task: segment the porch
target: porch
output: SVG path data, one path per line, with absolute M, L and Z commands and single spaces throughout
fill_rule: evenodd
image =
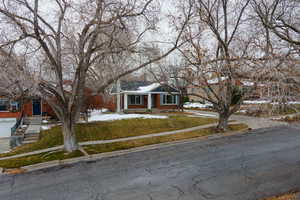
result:
M 114 87 L 112 88 L 111 93 L 112 95 L 116 95 L 115 107 L 117 112 L 125 111 L 126 112 L 133 110 L 141 112 L 147 111 L 164 110 L 173 110 L 178 108 L 179 102 L 179 96 L 180 92 L 176 89 L 165 84 L 156 83 L 152 83 L 147 81 L 117 81 Z
M 118 101 L 117 99 L 117 104 L 120 103 L 120 110 L 122 110 L 127 113 L 132 112 L 139 113 L 149 112 L 149 111 L 158 113 L 164 110 L 173 110 L 178 109 L 178 102 L 179 100 L 178 95 L 174 94 L 173 95 L 165 93 L 148 93 L 144 94 L 128 93 L 124 93 L 119 96 L 120 100 Z

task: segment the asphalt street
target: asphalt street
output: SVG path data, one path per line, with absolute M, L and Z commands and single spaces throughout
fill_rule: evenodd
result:
M 170 146 L 152 150 L 132 153 L 120 156 L 102 159 L 98 161 L 80 163 L 17 175 L 0 175 L 0 200 L 203 200 L 207 199 L 218 200 L 254 200 L 296 189 L 300 189 L 300 126 L 292 125 L 252 131 L 246 134 L 202 141 L 197 141 Z

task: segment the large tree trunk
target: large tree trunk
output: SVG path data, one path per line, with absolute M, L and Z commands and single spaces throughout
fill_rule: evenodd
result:
M 78 144 L 76 140 L 75 133 L 75 128 L 74 130 L 75 122 L 74 124 L 70 118 L 71 117 L 65 117 L 63 123 L 62 122 L 62 127 L 64 143 L 64 147 L 65 151 L 70 152 L 74 152 L 72 151 L 78 150 Z
M 219 118 L 218 122 L 217 129 L 224 131 L 228 130 L 229 128 L 228 122 L 229 120 L 229 116 L 230 118 L 229 112 L 222 112 L 220 113 L 219 114 Z

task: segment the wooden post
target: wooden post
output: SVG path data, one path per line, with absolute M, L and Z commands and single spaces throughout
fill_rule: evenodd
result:
M 124 97 L 124 110 L 127 110 L 128 108 L 128 96 L 125 92 Z
M 148 110 L 151 110 L 152 108 L 152 101 L 151 96 L 152 98 L 151 93 L 148 93 L 148 108 L 147 106 Z

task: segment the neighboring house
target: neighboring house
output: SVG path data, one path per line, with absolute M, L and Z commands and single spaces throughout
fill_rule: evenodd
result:
M 187 88 L 187 93 L 190 101 L 193 102 L 193 101 L 198 102 L 206 102 L 203 98 L 199 97 L 200 96 L 204 97 L 207 98 L 209 93 L 213 99 L 214 97 L 214 95 L 209 91 L 208 87 L 201 87 L 190 84 Z M 220 86 L 219 85 L 219 80 L 223 81 L 227 81 L 225 77 L 220 77 L 220 80 L 219 78 L 215 78 L 207 80 L 207 82 L 213 91 L 218 91 Z M 236 86 L 243 86 L 242 82 L 237 80 L 235 83 Z M 206 85 L 206 83 L 195 83 L 195 85 Z M 192 94 L 195 94 L 200 95 L 198 96 L 194 95 Z
M 17 102 L 9 99 L 4 95 L 0 95 L 0 118 L 20 118 L 22 111 L 24 115 L 29 117 L 34 116 L 49 116 L 55 118 L 56 116 L 50 105 L 44 100 L 41 97 L 37 96 L 29 98 L 22 106 Z M 89 109 L 94 109 L 107 108 L 114 111 L 114 105 L 111 98 L 107 98 L 105 99 L 102 95 L 94 94 L 90 88 L 86 88 L 84 97 L 85 97 L 84 105 L 82 106 L 83 112 Z
M 16 102 L 12 100 L 11 100 L 4 95 L 0 95 L 0 118 L 16 118 L 20 116 L 19 108 L 19 104 Z
M 298 93 L 299 95 L 299 88 L 295 87 L 296 83 L 282 84 L 281 85 L 276 81 L 265 81 L 255 82 L 251 80 L 247 79 L 242 79 L 240 80 L 235 80 L 235 85 L 241 88 L 246 89 L 251 92 L 245 97 L 245 100 L 262 99 L 275 99 L 283 96 L 289 99 L 294 100 L 298 100 L 299 98 Z M 206 102 L 201 98 L 191 94 L 197 94 L 206 97 L 208 92 L 210 93 L 206 87 L 200 88 L 191 84 L 188 86 L 187 91 L 190 101 L 201 102 Z M 219 87 L 219 82 L 217 78 L 209 79 L 207 82 L 214 91 L 218 91 Z M 220 80 L 224 81 L 227 80 L 223 78 Z M 202 85 L 206 85 L 203 82 Z M 213 97 L 212 92 L 211 95 Z
M 32 97 L 32 98 L 28 100 L 21 106 L 19 103 L 4 96 L 0 96 L 0 118 L 16 118 L 20 117 L 22 112 L 27 116 L 33 116 L 44 115 L 55 116 L 55 115 L 50 106 L 44 101 L 39 97 Z
M 120 85 L 119 92 L 116 84 L 112 89 L 110 94 L 115 95 L 115 109 L 117 108 L 117 104 L 119 104 L 121 109 L 125 111 L 130 110 L 169 110 L 178 109 L 179 101 L 179 94 L 180 94 L 178 90 L 169 86 L 157 83 L 153 83 L 146 81 L 120 81 Z M 117 97 L 119 94 L 119 103 Z

